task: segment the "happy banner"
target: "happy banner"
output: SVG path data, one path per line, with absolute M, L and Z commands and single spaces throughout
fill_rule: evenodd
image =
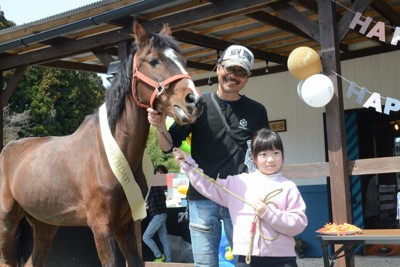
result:
M 350 81 L 337 73 L 333 72 L 336 75 L 349 83 L 346 94 L 345 93 L 346 98 L 350 99 L 354 98 L 356 102 L 361 105 L 362 104 L 364 108 L 375 108 L 376 112 L 383 113 L 389 115 L 390 112 L 395 112 L 400 110 L 400 100 L 389 97 L 382 97 L 380 93 L 374 92 L 370 92 L 366 87 L 362 87 L 358 86 L 356 82 Z M 382 112 L 382 99 L 386 101 Z

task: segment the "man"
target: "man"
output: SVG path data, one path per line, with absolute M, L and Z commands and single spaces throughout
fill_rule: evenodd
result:
M 254 57 L 251 51 L 245 47 L 237 45 L 231 45 L 223 53 L 217 64 L 218 88 L 216 92 L 204 95 L 204 109 L 202 114 L 193 124 L 182 126 L 175 123 L 167 130 L 165 124 L 165 114 L 159 114 L 156 110 L 148 109 L 148 118 L 150 123 L 157 127 L 157 136 L 160 148 L 166 153 L 171 152 L 173 147 L 179 147 L 189 134 L 192 133 L 191 146 L 191 155 L 208 176 L 215 178 L 219 175 L 223 177 L 248 171 L 244 162 L 247 148 L 247 140 L 251 139 L 253 133 L 262 128 L 269 128 L 267 112 L 263 105 L 238 93 L 244 88 L 249 78 L 254 62 Z M 221 219 L 224 224 L 224 228 L 229 244 L 232 248 L 232 222 L 227 209 L 206 198 L 199 193 L 190 185 L 187 194 L 187 199 L 189 203 L 189 225 L 195 266 L 203 266 L 214 267 L 219 266 L 218 251 L 221 234 Z

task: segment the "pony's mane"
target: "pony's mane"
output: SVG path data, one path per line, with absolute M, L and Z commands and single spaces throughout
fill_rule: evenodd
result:
M 108 120 L 111 131 L 114 130 L 118 119 L 124 107 L 125 103 L 125 97 L 131 93 L 132 71 L 133 57 L 137 50 L 136 45 L 133 45 L 130 50 L 128 57 L 123 58 L 119 67 L 118 72 L 111 86 L 106 93 L 106 101 L 107 105 Z M 162 49 L 171 48 L 180 53 L 179 47 L 177 42 L 171 37 L 166 35 L 161 34 L 151 33 L 149 36 L 152 47 L 158 50 Z

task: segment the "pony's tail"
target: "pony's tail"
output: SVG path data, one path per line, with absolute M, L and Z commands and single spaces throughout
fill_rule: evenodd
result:
M 26 263 L 32 252 L 33 244 L 33 230 L 31 226 L 25 217 L 19 222 L 19 224 L 16 232 L 15 241 L 14 252 L 14 256 L 17 261 L 18 266 L 22 267 Z

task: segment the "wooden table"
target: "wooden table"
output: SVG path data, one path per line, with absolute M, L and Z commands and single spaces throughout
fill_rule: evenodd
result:
M 350 266 L 351 261 L 354 255 L 354 251 L 359 245 L 376 244 L 400 244 L 400 229 L 372 229 L 368 230 L 362 230 L 361 233 L 354 235 L 344 235 L 340 236 L 334 235 L 327 235 L 317 234 L 316 239 L 320 241 L 323 255 L 324 266 L 329 267 L 333 266 L 337 258 L 342 257 L 338 255 L 343 252 L 345 258 L 346 266 Z M 331 255 L 329 255 L 328 250 L 328 245 L 343 245 Z

